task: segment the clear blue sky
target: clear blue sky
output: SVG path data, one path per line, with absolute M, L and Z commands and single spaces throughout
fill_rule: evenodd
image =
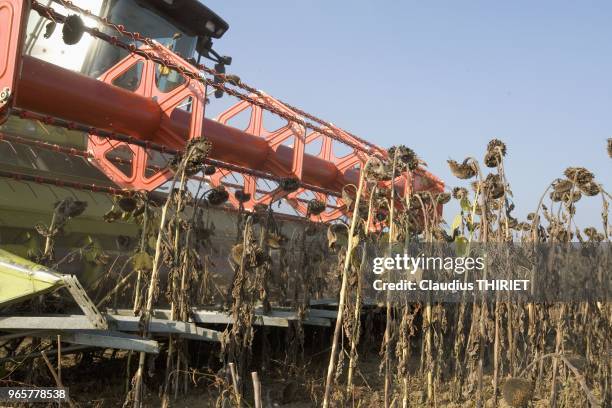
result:
M 468 155 L 482 155 L 487 141 L 494 137 L 504 140 L 509 148 L 507 167 L 517 206 L 517 215 L 523 216 L 534 208 L 545 186 L 569 165 L 584 166 L 592 170 L 600 181 L 612 190 L 612 163 L 605 151 L 606 138 L 612 137 L 612 1 L 387 1 L 335 0 L 288 1 L 204 0 L 206 4 L 227 20 L 231 26 L 224 38 L 215 42 L 216 50 L 233 56 L 234 62 L 228 70 L 260 89 L 296 105 L 382 146 L 404 144 L 413 148 L 450 187 L 462 184 L 448 172 L 446 161 L 449 157 L 459 160 Z M 600 198 L 580 203 L 578 221 L 582 227 L 595 223 L 599 228 Z M 447 210 L 446 219 L 450 222 L 456 210 L 452 207 Z

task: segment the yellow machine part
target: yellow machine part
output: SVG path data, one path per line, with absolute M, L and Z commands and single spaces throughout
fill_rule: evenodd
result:
M 0 308 L 9 304 L 25 300 L 34 296 L 54 290 L 64 285 L 62 276 L 43 266 L 32 262 L 15 255 L 7 251 L 0 249 Z

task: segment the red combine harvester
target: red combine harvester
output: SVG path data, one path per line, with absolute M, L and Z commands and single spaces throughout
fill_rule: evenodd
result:
M 289 320 L 328 327 L 335 311 L 314 309 L 305 317 L 287 306 L 296 304 L 298 294 L 313 304 L 335 304 L 338 291 L 334 249 L 327 246 L 327 225 L 345 221 L 353 210 L 345 187 L 359 185 L 360 173 L 371 156 L 386 160 L 388 151 L 248 85 L 235 75 L 225 74 L 232 58 L 218 54 L 211 45 L 230 28 L 227 23 L 197 0 L 80 0 L 78 6 L 68 0 L 0 0 L 0 331 L 28 331 L 28 336 L 48 336 L 49 329 L 60 333 L 64 341 L 82 345 L 157 353 L 157 342 L 142 337 L 171 334 L 194 340 L 220 341 L 222 335 L 204 324 L 230 324 L 236 320 L 222 309 L 231 298 L 238 263 L 231 263 L 237 249 L 243 251 L 240 222 L 258 217 L 263 207 L 277 237 L 289 238 L 287 247 L 266 245 L 259 253 L 254 241 L 264 245 L 269 229 L 258 223 L 251 237 L 255 255 L 265 252 L 268 284 L 255 324 L 286 327 Z M 210 146 L 205 169 L 189 176 L 191 223 L 175 223 L 170 230 L 189 224 L 204 243 L 184 257 L 199 256 L 194 262 L 173 261 L 177 268 L 189 263 L 193 269 L 193 287 L 200 286 L 197 302 L 179 291 L 192 308 L 189 317 L 177 314 L 174 300 L 144 307 L 146 282 L 150 300 L 172 273 L 172 267 L 157 259 L 161 245 L 153 228 L 131 209 L 121 214 L 121 198 L 145 197 L 146 212 L 164 234 L 160 203 L 172 201 L 169 188 L 174 177 L 172 161 L 191 145 L 205 139 Z M 87 316 L 71 315 L 72 311 L 63 308 L 61 317 L 15 315 L 11 305 L 57 289 L 64 285 Z M 443 183 L 421 167 L 378 183 L 380 187 L 394 186 L 396 205 L 402 205 L 406 192 L 417 191 L 443 192 Z M 238 100 L 214 119 L 205 116 L 207 106 L 218 98 Z M 197 193 L 223 189 L 230 194 L 226 204 L 212 206 Z M 308 270 L 317 274 L 312 276 L 288 263 L 301 261 L 314 263 Z M 65 207 L 68 199 L 83 204 L 74 217 Z M 142 333 L 141 318 L 155 316 L 155 323 Z M 295 288 L 308 279 L 313 296 Z M 180 239 L 173 239 L 175 256 L 181 249 Z M 203 58 L 214 62 L 214 69 L 201 64 Z M 99 312 L 112 298 L 114 308 Z M 430 209 L 442 211 L 435 200 Z M 147 278 L 155 271 L 160 280 Z M 23 257 L 45 265 L 33 265 Z M 140 338 L 126 332 L 141 332 Z M 319 211 L 309 211 L 317 203 Z
M 227 23 L 196 0 L 169 1 L 159 0 L 144 2 L 135 0 L 93 1 L 101 10 L 100 18 L 79 9 L 68 1 L 50 2 L 68 12 L 63 14 L 39 2 L 3 0 L 0 4 L 0 24 L 11 29 L 9 34 L 1 36 L 2 68 L 0 72 L 1 103 L 4 117 L 12 114 L 74 129 L 88 130 L 87 149 L 91 162 L 121 189 L 155 190 L 172 178 L 172 172 L 165 164 L 169 156 L 181 150 L 190 139 L 204 137 L 212 143 L 211 160 L 219 170 L 208 180 L 214 186 L 225 184 L 230 173 L 241 173 L 241 185 L 230 183 L 231 187 L 243 189 L 252 198 L 243 206 L 250 210 L 257 204 L 267 204 L 281 197 L 302 216 L 307 214 L 305 193 L 328 205 L 327 211 L 312 219 L 329 222 L 347 213 L 339 194 L 346 184 L 357 184 L 360 167 L 369 155 L 385 156 L 386 152 L 379 147 L 242 83 L 239 78 L 222 73 L 231 58 L 219 56 L 212 48 L 212 39 L 220 38 L 228 28 Z M 47 21 L 46 31 L 55 30 L 55 25 L 63 24 L 62 35 L 65 43 L 88 40 L 85 47 L 71 52 L 70 46 L 53 56 L 53 45 L 45 43 L 47 37 L 59 37 L 61 33 L 41 33 L 44 24 L 39 23 L 38 32 L 27 32 L 28 20 L 33 14 Z M 204 117 L 208 90 L 237 97 L 240 101 L 214 119 Z M 278 182 L 282 178 L 299 179 L 300 188 L 284 197 L 280 188 L 261 192 L 261 178 Z M 416 190 L 442 190 L 442 182 L 422 169 L 418 169 L 414 186 Z M 287 123 L 271 132 L 263 114 L 267 109 L 281 118 Z M 251 115 L 245 130 L 228 126 L 232 119 L 248 110 Z M 202 56 L 215 60 L 218 72 L 198 64 Z M 352 150 L 341 157 L 334 156 L 334 147 L 339 143 Z M 96 24 L 89 28 L 73 11 L 80 11 Z M 402 191 L 410 184 L 403 175 L 393 182 Z M 66 38 L 66 31 L 74 30 L 79 39 Z M 79 73 L 53 63 L 78 68 Z M 239 204 L 232 195 L 230 202 L 235 208 Z M 319 152 L 307 154 L 316 147 Z

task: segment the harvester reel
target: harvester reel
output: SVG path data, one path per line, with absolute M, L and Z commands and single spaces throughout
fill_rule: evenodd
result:
M 267 172 L 302 181 L 302 171 L 306 150 L 309 145 L 320 143 L 319 151 L 308 154 L 335 164 L 338 170 L 343 173 L 361 165 L 365 160 L 365 156 L 361 152 L 354 150 L 340 157 L 336 157 L 333 150 L 333 144 L 338 142 L 325 135 L 315 131 L 309 132 L 300 125 L 289 122 L 277 129 L 271 130 L 274 126 L 266 122 L 263 109 L 246 101 L 241 101 L 219 115 L 216 120 L 220 123 L 232 126 L 232 120 L 245 112 L 250 112 L 248 124 L 243 130 L 248 133 L 258 136 L 266 140 L 270 147 L 275 151 L 282 145 L 291 146 L 293 153 L 291 169 L 287 171 L 286 167 L 281 163 L 269 158 L 265 163 Z M 346 213 L 341 209 L 345 203 L 341 199 L 318 192 L 312 192 L 306 188 L 300 187 L 293 191 L 285 192 L 280 184 L 270 189 L 260 190 L 262 183 L 256 176 L 248 175 L 242 175 L 243 183 L 240 187 L 245 193 L 250 195 L 250 200 L 242 203 L 245 209 L 253 210 L 257 205 L 267 205 L 282 198 L 299 214 L 303 216 L 308 216 L 314 220 L 329 221 L 342 217 Z M 299 117 L 298 114 L 276 99 L 259 91 L 259 94 L 248 95 L 254 99 L 258 99 L 291 116 Z M 308 211 L 308 202 L 313 198 L 330 206 L 323 213 L 316 215 L 311 215 Z M 211 184 L 216 186 L 222 184 L 227 180 L 231 180 L 231 171 L 218 171 L 211 179 Z M 352 137 L 342 130 L 330 124 L 324 128 L 336 134 L 339 139 L 345 139 L 355 143 Z M 234 197 L 230 195 L 230 200 L 236 208 L 241 203 Z M 342 186 L 336 186 L 339 190 Z

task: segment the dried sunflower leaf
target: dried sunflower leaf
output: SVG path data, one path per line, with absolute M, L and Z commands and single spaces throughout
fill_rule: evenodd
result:
M 459 214 L 455 216 L 451 225 L 451 231 L 453 231 L 460 228 L 462 224 L 463 220 L 461 214 Z

